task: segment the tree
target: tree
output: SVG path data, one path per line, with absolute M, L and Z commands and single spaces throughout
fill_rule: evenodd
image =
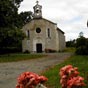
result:
M 81 36 L 80 38 L 77 38 L 76 43 L 76 54 L 84 55 L 88 55 L 88 39 L 84 38 L 86 37 Z
M 14 27 L 18 28 L 23 26 L 25 23 L 29 22 L 30 18 L 31 20 L 32 12 L 31 11 L 27 12 L 20 12 L 22 13 L 18 14 L 18 8 L 20 7 L 20 3 L 24 0 L 1 0 L 0 3 L 0 27 L 4 27 L 2 28 L 6 27 L 4 28 L 9 27 Z
M 10 47 L 10 48 L 14 47 L 18 47 L 18 49 L 20 45 L 21 47 L 21 44 L 22 40 L 25 36 L 21 30 L 22 27 L 25 23 L 29 22 L 30 18 L 31 19 L 32 12 L 23 12 L 19 14 L 18 13 L 18 8 L 20 7 L 20 3 L 24 0 L 0 0 L 0 50 L 2 50 L 2 49 Z
M 16 19 L 18 16 L 18 9 L 20 5 L 20 3 L 24 0 L 0 0 L 0 27 L 8 27 L 17 26 L 15 24 L 16 22 L 14 21 L 18 21 Z
M 79 35 L 79 37 L 83 37 L 84 36 L 83 32 L 80 32 Z
M 3 47 L 16 47 L 20 45 L 21 44 L 19 44 L 21 40 L 25 37 L 24 33 L 21 32 L 23 31 L 16 29 L 11 30 L 7 28 L 3 30 L 2 28 L 0 31 L 0 35 L 1 33 L 0 38 L 1 36 L 0 44 L 0 48 Z
M 75 44 L 76 40 L 75 39 L 73 40 L 67 41 L 66 43 L 66 47 L 75 47 Z
M 31 20 L 33 16 L 33 13 L 30 11 L 26 12 L 21 12 L 19 15 L 18 19 L 16 20 L 19 20 L 17 24 L 19 26 L 17 27 L 22 27 L 23 26 Z

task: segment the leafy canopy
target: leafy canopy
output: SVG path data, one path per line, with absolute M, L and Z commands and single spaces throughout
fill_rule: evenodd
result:
M 24 25 L 31 20 L 32 13 L 31 11 L 27 12 L 22 12 L 19 14 L 18 15 L 18 10 L 20 6 L 20 5 L 23 0 L 0 0 L 0 48 L 7 47 L 19 47 L 19 45 L 21 46 L 22 39 L 26 36 L 24 34 L 21 30 L 22 26 Z

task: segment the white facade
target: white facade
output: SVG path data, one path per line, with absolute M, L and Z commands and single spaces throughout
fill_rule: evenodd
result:
M 65 46 L 65 39 L 64 32 L 57 27 L 57 24 L 50 21 L 46 19 L 42 18 L 42 6 L 38 5 L 38 2 L 34 7 L 34 18 L 28 23 L 24 26 L 22 30 L 23 30 L 23 31 L 26 35 L 27 37 L 23 40 L 22 45 L 23 52 L 27 51 L 32 52 L 49 52 L 60 51 L 64 50 Z M 36 11 L 37 10 L 39 11 Z

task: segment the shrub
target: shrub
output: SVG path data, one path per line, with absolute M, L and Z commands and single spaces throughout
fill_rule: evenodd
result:
M 27 50 L 26 50 L 22 53 L 28 53 L 26 54 L 31 53 Z
M 48 53 L 52 53 L 56 52 L 56 50 L 50 49 L 45 49 L 45 52 Z
M 85 38 L 85 37 L 81 37 L 77 39 L 76 42 L 76 52 L 75 53 L 79 55 L 88 55 L 88 50 L 87 52 L 88 48 L 88 39 Z
M 19 47 L 20 48 L 16 47 L 7 47 L 3 48 L 0 48 L 0 54 L 3 54 L 14 53 L 22 52 L 22 49 Z
M 81 55 L 86 55 L 86 46 L 79 46 L 76 50 L 76 54 Z

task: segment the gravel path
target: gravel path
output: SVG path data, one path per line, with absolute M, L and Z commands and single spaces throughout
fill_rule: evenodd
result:
M 54 53 L 52 54 L 48 54 L 48 56 L 47 57 L 31 60 L 22 61 L 16 62 L 4 63 L 0 63 L 0 88 L 15 88 L 16 82 L 17 82 L 17 78 L 19 75 L 20 74 L 23 72 L 28 71 L 34 72 L 39 74 L 39 73 L 52 65 L 54 65 L 58 64 L 70 56 L 71 56 L 71 53 Z

